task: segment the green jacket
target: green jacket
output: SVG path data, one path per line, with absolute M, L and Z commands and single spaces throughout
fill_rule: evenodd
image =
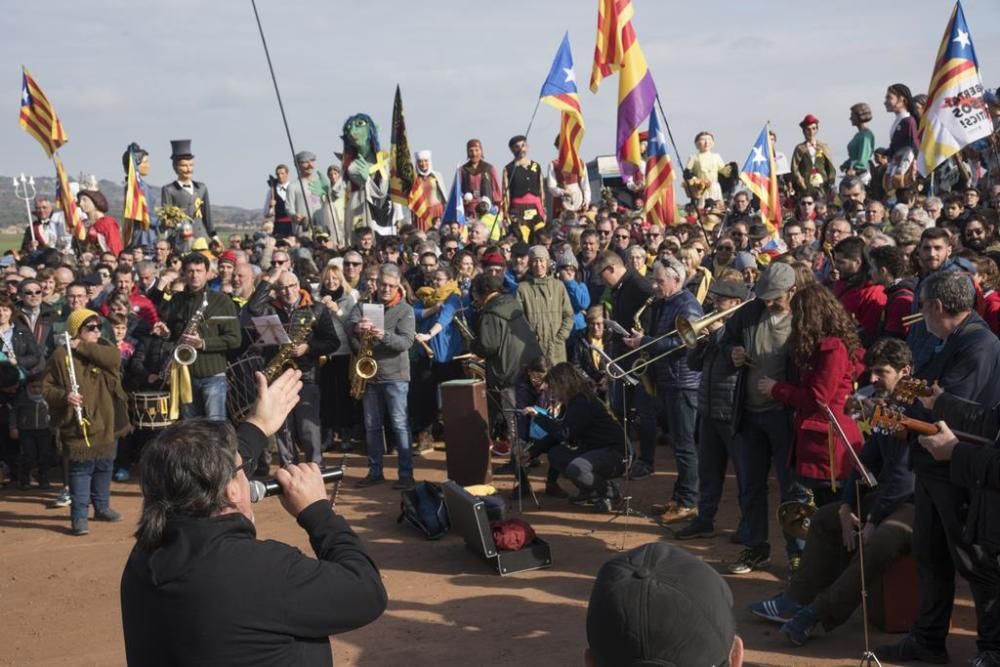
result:
M 470 347 L 473 353 L 485 359 L 487 384 L 490 389 L 498 389 L 512 387 L 521 369 L 542 355 L 536 336 L 526 320 L 517 298 L 507 294 L 499 294 L 488 302 L 483 308 L 478 318 L 478 332 Z
M 126 397 L 120 382 L 120 353 L 116 346 L 102 339 L 95 343 L 81 342 L 73 352 L 73 360 L 79 391 L 83 398 L 84 415 L 89 420 L 86 442 L 73 407 L 68 403 L 67 398 L 71 387 L 65 346 L 57 348 L 50 358 L 43 381 L 42 392 L 49 407 L 52 427 L 58 431 L 59 440 L 71 460 L 89 460 L 115 457 L 116 438 L 129 430 L 126 408 Z
M 197 357 L 190 369 L 192 378 L 203 378 L 225 373 L 228 364 L 227 355 L 230 351 L 238 349 L 241 344 L 241 328 L 236 307 L 231 298 L 224 294 L 208 291 L 208 304 L 205 310 L 204 319 L 197 330 L 204 341 L 204 348 L 198 351 Z M 185 292 L 174 295 L 162 308 L 161 317 L 171 331 L 170 338 L 176 344 L 184 330 L 203 302 L 203 292 L 192 293 Z
M 829 147 L 822 142 L 817 142 L 817 155 L 814 161 L 808 150 L 806 143 L 802 142 L 796 146 L 793 152 L 791 164 L 791 174 L 796 195 L 801 195 L 813 189 L 826 193 L 833 187 L 836 181 L 837 171 L 832 160 L 832 154 Z M 814 166 L 817 173 L 823 179 L 821 184 L 813 184 L 810 180 Z
M 566 361 L 566 341 L 573 329 L 573 311 L 566 288 L 561 281 L 553 277 L 547 276 L 542 278 L 530 277 L 519 285 L 517 293 L 524 315 L 535 334 L 544 355 L 554 364 Z

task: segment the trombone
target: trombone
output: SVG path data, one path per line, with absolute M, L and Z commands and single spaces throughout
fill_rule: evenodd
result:
M 622 370 L 617 364 L 613 367 L 609 364 L 607 372 L 610 378 L 616 380 L 624 379 L 628 375 L 640 372 L 648 366 L 680 350 L 696 349 L 704 338 L 709 335 L 704 330 L 714 323 L 734 313 L 752 301 L 746 300 L 728 309 L 708 315 L 693 321 L 683 315 L 676 317 L 674 330 L 656 338 L 612 360 L 615 362 L 637 351 L 669 336 L 675 335 L 679 336 L 683 344 L 679 346 L 640 362 L 627 371 Z
M 924 320 L 924 315 L 922 312 L 918 312 L 905 316 L 901 318 L 901 322 L 903 326 L 911 326 L 919 322 Z

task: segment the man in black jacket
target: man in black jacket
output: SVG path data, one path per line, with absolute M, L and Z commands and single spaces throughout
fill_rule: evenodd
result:
M 308 463 L 279 470 L 277 480 L 283 490 L 282 505 L 308 533 L 317 558 L 308 558 L 297 549 L 281 543 L 256 539 L 244 462 L 252 462 L 297 401 L 300 372 L 288 371 L 270 386 L 257 374 L 259 398 L 253 413 L 234 435 L 229 425 L 191 419 L 172 427 L 147 448 L 143 456 L 143 512 L 137 533 L 138 542 L 129 557 L 121 580 L 121 606 L 127 661 L 134 665 L 333 665 L 329 636 L 371 623 L 384 611 L 387 598 L 378 570 L 347 523 L 331 509 L 318 467 Z
M 318 464 L 322 462 L 320 415 L 320 390 L 316 368 L 320 357 L 336 350 L 340 343 L 330 311 L 321 304 L 315 304 L 307 291 L 301 289 L 299 281 L 295 274 L 279 266 L 271 270 L 258 286 L 245 308 L 251 317 L 276 314 L 285 327 L 291 341 L 287 363 L 294 363 L 303 373 L 303 386 L 298 404 L 290 416 L 284 428 L 279 431 L 277 441 L 281 465 L 285 466 L 297 460 L 297 450 L 303 451 L 306 461 Z M 269 364 L 282 363 L 275 360 L 276 355 L 283 354 L 282 346 L 267 346 L 263 352 Z
M 948 463 L 939 463 L 913 439 L 910 453 L 912 465 L 916 475 L 913 554 L 917 563 L 920 589 L 920 612 L 911 633 L 898 643 L 875 649 L 879 659 L 895 662 L 914 660 L 942 663 L 947 661 L 946 639 L 949 631 L 955 588 L 956 570 L 968 581 L 976 604 L 979 654 L 1000 652 L 1000 567 L 984 550 L 972 544 L 964 529 L 970 516 L 970 489 L 951 482 Z M 1000 342 L 985 323 L 973 310 L 976 294 L 970 278 L 957 271 L 939 271 L 925 278 L 921 286 L 920 301 L 927 332 L 942 342 L 927 362 L 916 367 L 915 377 L 939 384 L 949 394 L 985 405 L 1000 403 Z M 909 411 L 919 419 L 934 418 L 926 409 L 916 405 Z M 1000 664 L 999 660 L 978 665 Z

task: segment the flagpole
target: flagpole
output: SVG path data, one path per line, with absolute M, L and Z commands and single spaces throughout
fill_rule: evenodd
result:
M 541 98 L 539 97 L 537 101 L 535 106 L 525 133 L 526 139 L 529 135 L 538 110 L 540 106 Z
M 678 167 L 681 171 L 682 185 L 684 181 L 683 172 L 683 168 L 680 163 L 680 153 L 673 137 L 667 117 L 663 109 L 658 90 L 655 97 L 657 109 L 659 108 L 667 133 L 675 154 L 678 159 Z M 703 223 L 701 210 L 696 204 L 695 209 L 697 223 L 703 234 L 707 242 L 711 244 L 711 239 Z M 653 113 L 656 113 L 654 108 Z
M 251 0 L 251 3 L 261 39 L 278 104 L 291 154 L 296 170 L 304 204 L 306 208 L 307 218 L 306 227 L 312 232 L 312 214 L 303 180 L 295 158 L 296 154 L 280 92 L 273 67 L 271 58 L 256 4 L 256 0 Z

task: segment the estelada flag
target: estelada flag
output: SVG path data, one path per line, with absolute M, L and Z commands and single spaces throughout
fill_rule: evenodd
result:
M 556 163 L 560 172 L 584 177 L 584 165 L 580 155 L 580 146 L 584 130 L 584 125 L 573 65 L 573 61 L 567 32 L 564 36 L 540 93 L 541 101 L 561 111 L 560 132 L 558 142 L 558 157 Z
M 654 108 L 650 116 L 648 135 L 645 189 L 645 212 L 649 223 L 665 226 L 674 224 L 676 209 L 674 191 L 674 181 L 675 175 L 672 162 L 666 146 L 666 138 L 661 128 Z
M 993 126 L 984 97 L 984 89 L 973 44 L 960 2 L 956 2 L 940 45 L 928 91 L 924 115 L 921 119 L 919 127 L 921 139 L 917 163 L 920 172 L 926 176 L 939 165 L 973 142 L 991 136 Z
M 62 124 L 45 94 L 23 66 L 21 101 L 19 124 L 41 144 L 47 155 L 51 157 L 57 149 L 69 140 Z
M 760 217 L 770 232 L 774 233 L 781 224 L 781 213 L 776 171 L 773 151 L 771 145 L 768 125 L 765 124 L 740 172 L 740 179 L 753 194 L 757 196 L 760 202 Z
M 56 186 L 55 199 L 64 215 L 67 232 L 74 238 L 83 241 L 86 237 L 86 228 L 82 221 L 82 217 L 76 205 L 72 192 L 69 188 L 62 162 L 58 155 L 52 155 L 56 170 Z

